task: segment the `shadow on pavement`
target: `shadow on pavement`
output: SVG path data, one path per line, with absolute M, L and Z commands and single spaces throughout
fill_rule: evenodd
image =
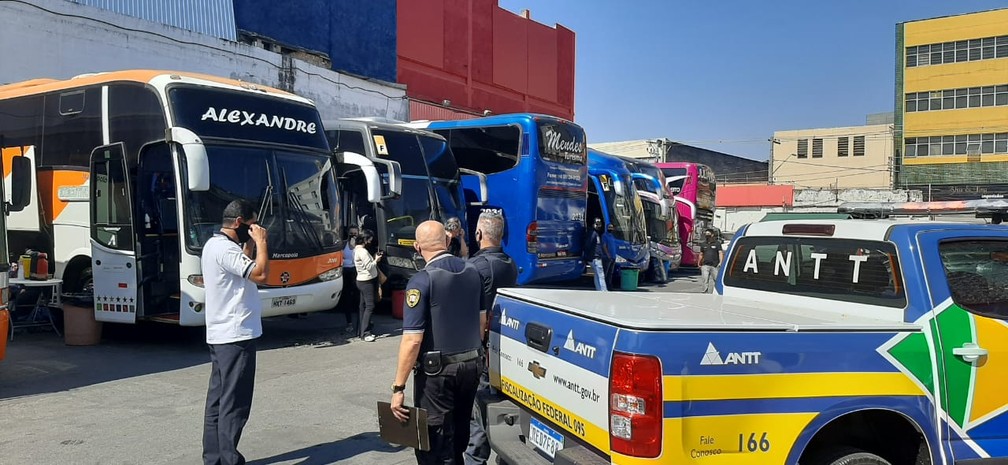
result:
M 400 446 L 392 446 L 382 440 L 377 432 L 365 432 L 343 439 L 323 444 L 316 445 L 266 458 L 249 461 L 247 465 L 268 465 L 298 460 L 290 463 L 296 465 L 327 465 L 351 458 L 364 453 L 375 452 L 395 453 L 405 449 Z
M 101 344 L 93 346 L 65 346 L 63 338 L 50 331 L 18 331 L 8 345 L 6 357 L 0 364 L 0 400 L 62 391 L 122 379 L 197 366 L 210 362 L 203 327 L 184 327 L 155 323 L 143 323 L 131 325 L 105 323 Z M 344 333 L 345 321 L 342 313 L 320 312 L 301 318 L 276 317 L 263 320 L 264 334 L 258 345 L 259 351 L 296 346 L 308 346 L 322 348 L 341 346 L 350 342 L 351 337 Z M 387 315 L 376 315 L 375 323 L 381 333 L 395 335 L 400 323 Z

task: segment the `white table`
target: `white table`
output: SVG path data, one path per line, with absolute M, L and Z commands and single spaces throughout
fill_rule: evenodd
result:
M 11 320 L 11 333 L 10 337 L 13 341 L 14 329 L 29 327 L 49 326 L 53 328 L 57 335 L 61 335 L 53 320 L 51 313 L 47 308 L 62 308 L 61 296 L 62 292 L 62 279 L 35 280 L 12 278 L 8 282 L 13 285 L 20 285 L 29 288 L 33 287 L 40 288 L 49 288 L 48 292 L 44 289 L 42 289 L 28 317 L 20 321 Z M 47 307 L 44 320 L 40 321 L 40 315 L 43 307 Z

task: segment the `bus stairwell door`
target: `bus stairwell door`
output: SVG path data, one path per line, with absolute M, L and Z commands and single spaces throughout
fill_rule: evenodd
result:
M 91 186 L 90 237 L 92 252 L 92 267 L 94 279 L 94 300 L 96 320 L 108 322 L 135 323 L 139 298 L 133 222 L 130 181 L 122 144 L 114 144 L 96 148 L 92 153 L 90 168 Z

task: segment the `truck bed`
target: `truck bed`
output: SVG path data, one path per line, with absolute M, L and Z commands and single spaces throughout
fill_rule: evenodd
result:
M 720 295 L 684 293 L 640 293 L 522 288 L 499 289 L 502 295 L 628 329 L 647 330 L 678 330 L 729 331 L 747 330 L 762 331 L 920 331 L 920 326 L 912 323 L 898 322 L 828 311 L 824 308 L 806 309 L 762 302 L 733 299 L 728 304 Z

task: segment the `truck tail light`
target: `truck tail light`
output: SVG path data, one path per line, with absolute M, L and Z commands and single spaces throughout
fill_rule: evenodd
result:
M 538 225 L 536 221 L 532 221 L 528 226 L 526 235 L 527 251 L 529 253 L 536 253 L 538 249 L 537 247 Z
M 663 399 L 662 390 L 662 372 L 660 359 L 652 356 L 634 355 L 614 352 L 610 381 L 610 405 L 609 410 L 611 451 L 634 457 L 653 458 L 660 455 L 662 446 Z

